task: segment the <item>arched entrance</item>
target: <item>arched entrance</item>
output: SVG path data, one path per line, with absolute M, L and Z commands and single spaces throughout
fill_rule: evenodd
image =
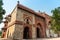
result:
M 23 39 L 29 39 L 29 27 L 25 27 L 23 33 Z
M 36 34 L 38 39 L 39 37 L 40 39 L 40 29 L 39 28 L 35 29 L 37 30 Z
M 42 29 L 40 23 L 37 24 L 36 32 L 36 36 L 37 38 L 41 38 L 41 33 Z

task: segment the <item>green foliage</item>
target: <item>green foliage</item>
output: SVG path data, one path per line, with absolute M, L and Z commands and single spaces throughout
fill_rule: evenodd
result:
M 51 11 L 53 13 L 51 23 L 52 25 L 52 29 L 56 31 L 54 32 L 60 31 L 60 7 L 56 8 L 55 9 Z
M 1 37 L 2 33 L 0 30 L 0 35 Z
M 0 24 L 2 22 L 3 16 L 5 13 L 5 11 L 2 6 L 3 4 L 2 0 L 0 0 Z

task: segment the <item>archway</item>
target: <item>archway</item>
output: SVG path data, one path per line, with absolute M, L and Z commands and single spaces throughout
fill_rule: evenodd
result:
M 36 32 L 36 36 L 37 38 L 41 38 L 41 33 L 42 29 L 40 23 L 37 24 Z
M 24 20 L 25 23 L 28 24 L 32 24 L 32 22 L 30 18 L 28 17 L 27 16 Z
M 23 33 L 23 39 L 29 39 L 29 28 L 27 27 L 25 27 Z
M 38 39 L 39 37 L 40 39 L 40 29 L 39 28 L 35 29 L 38 31 L 36 33 L 38 34 L 36 34 Z

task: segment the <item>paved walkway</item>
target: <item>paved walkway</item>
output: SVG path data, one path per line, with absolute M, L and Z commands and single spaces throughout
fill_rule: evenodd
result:
M 22 39 L 25 40 L 60 40 L 60 38 L 41 38 L 39 39 Z M 0 40 L 8 40 L 6 39 L 0 38 Z

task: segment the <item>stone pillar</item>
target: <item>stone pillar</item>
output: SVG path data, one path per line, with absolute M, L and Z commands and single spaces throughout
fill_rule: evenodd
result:
M 16 40 L 14 39 L 22 40 L 23 38 L 23 26 L 18 24 L 15 25 L 15 30 L 13 34 L 13 39 Z
M 36 37 L 36 27 L 32 26 L 32 39 L 35 39 Z

